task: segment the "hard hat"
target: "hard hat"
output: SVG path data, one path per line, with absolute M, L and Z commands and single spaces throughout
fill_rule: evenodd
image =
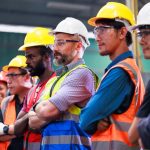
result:
M 96 17 L 91 18 L 88 20 L 88 24 L 90 24 L 92 26 L 96 26 L 96 24 L 95 24 L 97 20 L 104 19 L 115 19 L 124 20 L 128 22 L 128 24 L 133 25 L 135 24 L 135 19 L 133 14 L 129 8 L 123 4 L 115 2 L 109 2 L 101 8 L 97 14 Z
M 54 36 L 49 34 L 51 31 L 50 29 L 41 27 L 37 27 L 35 28 L 26 34 L 24 42 L 24 43 L 25 44 L 18 49 L 23 51 L 26 50 L 27 47 L 40 46 L 46 46 L 54 44 Z
M 18 55 L 12 59 L 9 64 L 3 67 L 2 70 L 6 72 L 7 72 L 10 67 L 24 68 L 27 66 L 26 61 L 26 57 L 21 55 Z
M 6 82 L 7 83 L 6 73 L 3 71 L 1 71 L 0 74 L 0 81 Z
M 79 20 L 71 17 L 67 17 L 67 18 L 61 21 L 53 31 L 53 33 L 62 32 L 60 33 L 74 34 L 78 34 L 82 36 L 83 38 L 84 36 L 84 39 L 88 47 L 90 44 L 90 43 L 88 39 L 88 33 L 87 29 L 83 23 Z
M 145 25 L 149 25 L 150 27 L 150 2 L 146 4 L 141 8 L 141 9 L 138 14 L 137 19 L 137 24 L 136 25 L 131 28 L 134 29 L 135 29 L 139 27 L 140 26 Z

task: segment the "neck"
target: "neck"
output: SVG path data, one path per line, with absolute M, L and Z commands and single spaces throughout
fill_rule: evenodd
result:
M 55 71 L 51 70 L 45 70 L 45 71 L 40 77 L 39 75 L 40 82 L 44 82 L 44 81 L 48 80 L 53 73 Z
M 128 51 L 129 49 L 126 43 L 127 42 L 123 42 L 116 48 L 118 49 L 115 49 L 113 53 L 109 55 L 109 56 L 112 61 L 120 55 L 123 54 L 123 53 Z
M 24 98 L 30 89 L 31 88 L 23 88 L 25 89 L 21 91 L 18 95 L 20 102 L 21 104 L 23 102 Z

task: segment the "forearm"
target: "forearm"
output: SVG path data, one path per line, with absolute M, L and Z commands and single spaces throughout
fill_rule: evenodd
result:
M 28 124 L 28 114 L 25 115 L 21 118 L 17 120 L 14 124 L 14 134 L 17 135 L 22 135 L 24 132 Z M 12 130 L 13 130 L 13 129 L 12 128 Z
M 42 120 L 37 117 L 37 115 L 33 115 L 35 116 L 30 116 L 29 119 L 29 127 L 32 129 L 41 129 L 44 125 L 48 123 L 47 121 Z
M 16 137 L 15 135 L 4 135 L 0 136 L 0 142 L 8 141 Z
M 130 128 L 128 132 L 128 134 L 130 142 L 132 142 L 134 144 L 138 143 L 139 136 L 137 128 L 137 126 L 140 120 L 140 118 L 136 117 L 134 118 L 136 119 L 134 119 Z

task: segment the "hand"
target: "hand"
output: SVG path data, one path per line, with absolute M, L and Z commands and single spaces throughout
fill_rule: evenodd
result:
M 109 127 L 111 123 L 109 119 L 107 118 L 102 119 L 104 120 L 100 120 L 97 126 L 97 129 L 100 131 L 104 131 L 109 128 Z
M 3 130 L 3 129 L 6 125 L 1 122 L 0 123 L 0 135 L 5 135 L 4 131 Z

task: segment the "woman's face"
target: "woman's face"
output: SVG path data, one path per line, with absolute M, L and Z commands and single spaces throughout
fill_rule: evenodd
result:
M 6 83 L 2 81 L 0 81 L 0 103 L 1 101 L 5 96 L 6 98 L 7 90 L 7 83 Z

